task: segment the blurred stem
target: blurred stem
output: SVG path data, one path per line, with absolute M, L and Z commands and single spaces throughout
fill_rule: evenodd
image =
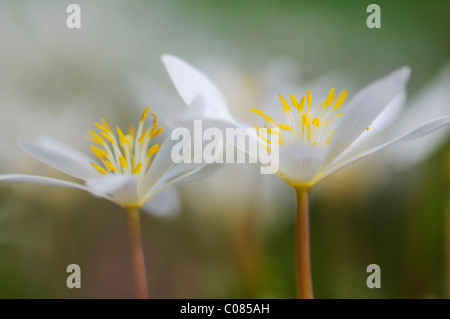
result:
M 139 299 L 149 299 L 147 284 L 146 271 L 143 250 L 141 234 L 140 223 L 139 208 L 135 207 L 127 208 L 127 215 L 129 230 L 132 259 L 134 280 L 136 296 Z
M 255 214 L 251 207 L 252 203 L 249 202 L 242 211 L 236 211 L 230 222 L 233 223 L 229 226 L 233 231 L 233 252 L 237 269 L 239 273 L 241 285 L 244 289 L 246 295 L 250 296 L 250 298 L 259 298 L 265 291 L 260 286 L 260 279 L 265 277 L 263 276 L 264 266 L 264 260 L 262 255 L 260 235 L 262 225 L 261 218 L 255 218 Z
M 295 187 L 297 206 L 296 223 L 296 250 L 297 284 L 297 294 L 299 299 L 313 299 L 313 293 L 311 272 L 310 257 L 309 223 L 309 188 L 299 187 Z

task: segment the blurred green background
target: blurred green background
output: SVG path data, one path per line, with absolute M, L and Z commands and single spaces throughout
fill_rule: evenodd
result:
M 333 70 L 345 70 L 357 75 L 357 88 L 403 65 L 409 65 L 413 71 L 407 92 L 413 94 L 433 78 L 450 58 L 450 1 L 375 1 L 381 8 L 381 29 L 368 29 L 366 7 L 373 1 L 194 1 L 2 1 L 0 5 L 1 72 L 0 77 L 0 173 L 31 173 L 62 177 L 58 172 L 36 162 L 18 149 L 15 141 L 18 136 L 34 138 L 42 134 L 51 134 L 81 149 L 88 149 L 87 130 L 102 116 L 122 125 L 135 122 L 147 104 L 164 113 L 167 105 L 159 93 L 166 92 L 178 107 L 183 107 L 160 61 L 160 54 L 173 53 L 199 65 L 206 59 L 223 60 L 250 74 L 255 74 L 275 56 L 288 56 L 299 64 L 304 82 L 311 81 Z M 311 246 L 314 290 L 317 298 L 450 298 L 450 147 L 448 137 L 420 163 L 402 170 L 376 165 L 366 160 L 331 177 L 313 189 L 311 213 Z M 169 220 L 143 214 L 142 226 L 150 294 L 154 298 L 295 298 L 294 229 L 294 192 L 274 176 L 251 177 L 259 186 L 243 181 L 235 171 L 235 179 L 226 178 L 235 168 L 225 167 L 226 173 L 221 172 L 205 181 L 181 187 L 183 206 L 178 217 Z M 123 208 L 76 190 L 30 185 L 0 184 L 0 298 L 134 298 L 126 218 Z M 82 289 L 66 288 L 66 266 L 73 263 L 80 265 Z M 74 2 L 81 6 L 81 29 L 68 30 L 66 6 Z M 381 289 L 368 289 L 366 267 L 373 262 L 381 267 Z M 239 185 L 246 190 L 245 197 L 234 193 Z M 208 189 L 220 195 L 209 198 Z M 221 72 L 212 77 L 220 82 Z M 149 94 L 151 85 L 156 94 Z

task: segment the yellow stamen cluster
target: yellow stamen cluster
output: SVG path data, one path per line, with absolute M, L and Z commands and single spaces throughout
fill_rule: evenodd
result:
M 91 145 L 90 149 L 100 163 L 90 163 L 100 174 L 107 174 L 111 173 L 118 174 L 131 174 L 143 176 L 147 171 L 151 164 L 153 155 L 160 149 L 158 143 L 150 146 L 152 139 L 162 131 L 162 127 L 158 125 L 156 114 L 152 112 L 153 118 L 152 124 L 149 128 L 145 129 L 144 124 L 149 108 L 148 106 L 142 114 L 137 130 L 131 125 L 126 134 L 118 127 L 113 131 L 104 118 L 98 123 L 94 124 L 100 131 L 98 134 L 89 129 L 89 140 L 97 145 Z
M 313 146 L 326 146 L 330 141 L 334 133 L 335 128 L 332 124 L 334 120 L 343 114 L 339 110 L 346 99 L 347 91 L 343 90 L 337 97 L 334 93 L 334 88 L 331 88 L 325 100 L 315 106 L 312 106 L 312 99 L 310 91 L 308 89 L 305 95 L 299 101 L 292 93 L 290 96 L 291 105 L 279 94 L 282 109 L 285 114 L 287 123 L 285 124 L 279 124 L 273 119 L 258 109 L 249 109 L 253 112 L 263 117 L 269 127 L 265 126 L 266 129 L 280 128 L 278 142 L 282 145 L 291 142 L 296 143 L 303 142 Z M 258 134 L 265 143 L 270 150 L 270 143 L 259 134 Z M 260 128 L 254 127 L 258 130 Z

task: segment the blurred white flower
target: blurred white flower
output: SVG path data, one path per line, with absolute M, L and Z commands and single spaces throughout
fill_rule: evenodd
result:
M 161 215 L 172 213 L 178 206 L 178 195 L 171 187 L 177 184 L 191 180 L 202 175 L 196 174 L 207 164 L 174 164 L 171 158 L 171 151 L 174 143 L 167 138 L 160 147 L 152 139 L 161 132 L 162 127 L 158 126 L 155 113 L 152 125 L 148 129 L 143 126 L 148 111 L 148 107 L 142 115 L 137 130 L 131 127 L 125 135 L 118 126 L 115 134 L 106 121 L 102 119 L 102 124 L 96 123 L 99 133 L 90 132 L 91 140 L 96 146 L 92 144 L 91 149 L 96 158 L 95 160 L 50 137 L 42 137 L 37 145 L 26 140 L 20 140 L 21 147 L 33 157 L 63 172 L 84 182 L 84 184 L 41 176 L 17 174 L 8 174 L 0 175 L 0 181 L 24 182 L 76 188 L 87 191 L 97 196 L 105 198 L 126 208 L 139 207 L 154 214 Z

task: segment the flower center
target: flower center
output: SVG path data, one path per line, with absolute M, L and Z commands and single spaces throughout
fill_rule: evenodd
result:
M 100 163 L 89 163 L 101 174 L 122 174 L 145 175 L 151 165 L 152 157 L 159 149 L 159 145 L 155 144 L 151 146 L 151 140 L 162 131 L 162 126 L 158 127 L 157 118 L 156 114 L 152 112 L 153 118 L 152 126 L 144 130 L 144 124 L 149 108 L 148 106 L 142 114 L 140 120 L 137 131 L 133 126 L 129 126 L 126 136 L 117 125 L 116 130 L 116 134 L 110 127 L 105 119 L 100 120 L 101 124 L 95 122 L 95 126 L 101 131 L 98 135 L 89 129 L 89 140 L 95 144 L 90 146 L 91 151 L 98 159 Z
M 289 105 L 283 97 L 279 95 L 283 111 L 286 117 L 286 124 L 278 124 L 273 118 L 266 115 L 259 109 L 249 109 L 253 112 L 263 117 L 266 122 L 269 126 L 263 126 L 269 131 L 274 128 L 279 128 L 279 137 L 278 141 L 280 145 L 291 143 L 305 143 L 312 146 L 319 146 L 324 147 L 328 145 L 334 133 L 335 129 L 334 120 L 343 114 L 339 109 L 344 102 L 347 94 L 347 90 L 343 90 L 338 96 L 334 96 L 334 88 L 331 88 L 325 100 L 312 107 L 312 98 L 309 90 L 307 90 L 306 99 L 304 95 L 299 101 L 292 93 L 290 96 L 291 105 Z M 260 129 L 255 127 L 257 131 Z

